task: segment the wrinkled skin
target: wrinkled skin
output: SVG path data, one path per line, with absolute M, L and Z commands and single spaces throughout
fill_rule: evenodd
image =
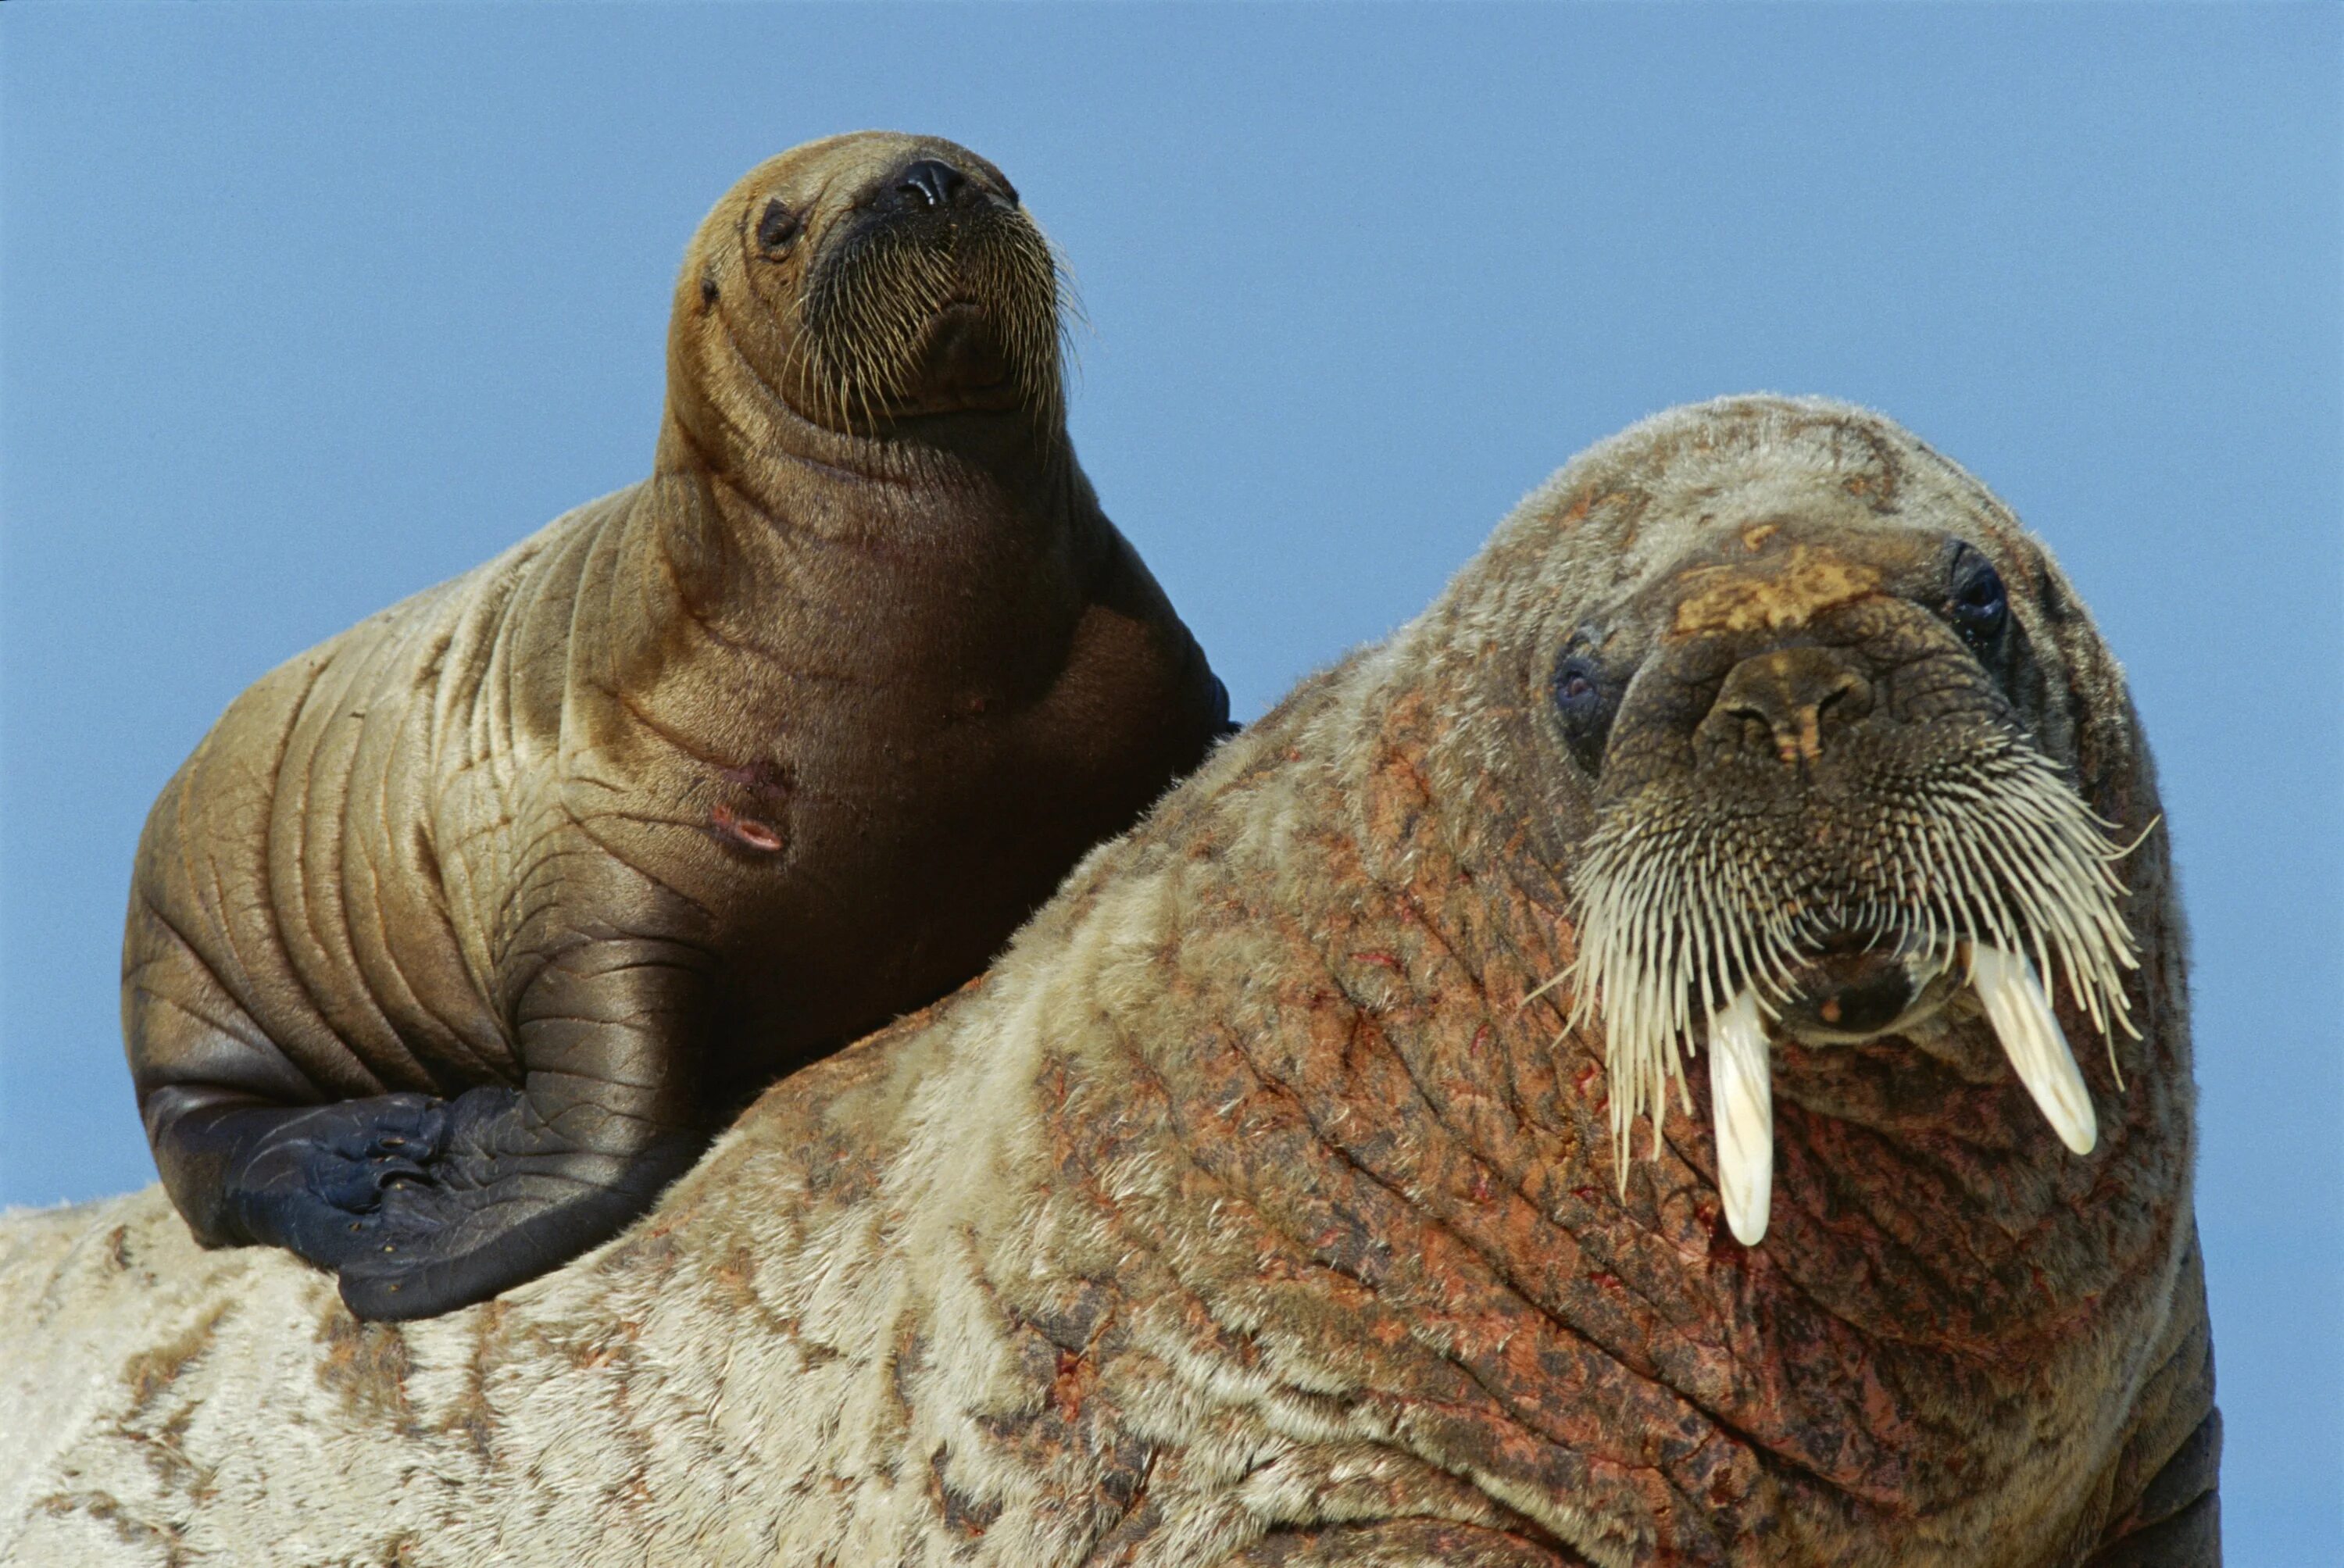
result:
M 1063 429 L 1052 259 L 999 170 L 950 142 L 867 134 L 808 145 L 762 166 L 719 202 L 693 240 L 676 288 L 665 411 L 652 479 L 575 511 L 489 564 L 391 609 L 273 671 L 237 700 L 162 794 L 139 846 L 125 945 L 124 1027 L 140 1104 L 166 1188 L 203 1242 L 281 1245 L 338 1274 L 352 1309 L 374 1319 L 432 1314 L 483 1298 L 578 1254 L 639 1214 L 755 1089 L 975 974 L 1088 845 L 1123 827 L 1223 730 L 1227 697 L 1148 573 L 1098 508 Z
M 1425 616 L 1300 688 L 1075 875 L 977 986 L 773 1087 L 639 1227 L 601 1252 L 488 1306 L 426 1324 L 354 1325 L 315 1276 L 267 1251 L 197 1254 L 153 1194 L 0 1222 L 0 1317 L 15 1327 L 0 1420 L 0 1555 L 47 1563 L 776 1563 L 1492 1565 L 1895 1564 L 1902 1568 L 2176 1568 L 2216 1563 L 2218 1422 L 2190 1195 L 2191 1093 L 2181 929 L 2160 830 L 2123 865 L 2140 956 L 2118 1089 L 2102 1041 L 2061 1001 L 2099 1119 L 2088 1156 L 2063 1148 L 1976 1019 L 1949 1013 L 1936 1039 L 1773 1045 L 1777 1164 L 1771 1231 L 1753 1248 L 1728 1234 L 1715 1178 L 1705 1057 L 1619 1190 L 1601 1021 L 1570 1028 L 1568 986 L 1539 991 L 1575 951 L 1573 865 L 1600 814 L 1598 776 L 1573 755 L 1555 701 L 1558 660 L 1590 616 L 1652 594 L 1752 516 L 1793 518 L 1844 551 L 1925 565 L 1955 534 L 1996 564 L 2042 681 L 2043 741 L 2127 838 L 2157 814 L 2147 757 L 2116 667 L 2050 561 L 1987 492 L 1885 420 L 1833 404 L 1753 398 L 1673 411 L 1592 450 L 1530 499 Z M 1927 578 L 1883 579 L 1875 611 L 1902 619 Z

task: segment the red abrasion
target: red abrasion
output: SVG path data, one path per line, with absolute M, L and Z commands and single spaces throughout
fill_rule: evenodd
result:
M 757 819 L 737 815 L 726 806 L 718 804 L 711 809 L 711 820 L 715 828 L 750 848 L 767 853 L 779 852 L 783 846 L 783 840 L 773 827 Z

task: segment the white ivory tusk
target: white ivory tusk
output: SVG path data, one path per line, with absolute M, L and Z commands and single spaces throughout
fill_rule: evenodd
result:
M 1970 980 L 2015 1070 L 2066 1146 L 2077 1154 L 2089 1153 L 2097 1141 L 2095 1109 L 2076 1061 L 2031 963 L 2024 957 L 1979 942 L 1972 947 Z
M 1712 1109 L 1716 1146 L 1719 1185 L 1730 1229 L 1742 1244 L 1753 1247 L 1763 1238 L 1769 1219 L 1773 1157 L 1769 1045 L 1754 986 L 1744 986 L 1730 1006 L 1714 1018 L 1710 1028 Z

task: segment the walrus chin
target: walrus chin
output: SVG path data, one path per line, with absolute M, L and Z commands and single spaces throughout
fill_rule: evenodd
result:
M 2137 941 L 2120 914 L 2126 889 L 2111 868 L 2127 854 L 2048 762 L 2016 735 L 1925 778 L 1877 784 L 1876 797 L 1896 803 L 1838 855 L 1826 888 L 1743 824 L 1675 822 L 1646 797 L 1613 806 L 1598 827 L 1579 881 L 1581 951 L 1571 970 L 1574 1027 L 1601 1011 L 1605 1023 L 1612 1130 L 1622 1189 L 1629 1179 L 1628 1131 L 1638 1114 L 1652 1114 L 1654 1145 L 1669 1078 L 1691 1113 L 1682 1057 L 1706 1036 L 1720 1189 L 1730 1229 L 1745 1246 L 1759 1243 L 1767 1229 L 1773 1162 L 1770 1033 L 1780 1030 L 1806 1045 L 1855 1045 L 1929 1027 L 1957 996 L 1975 1001 L 2015 1071 L 2065 1146 L 2088 1154 L 2098 1137 L 2093 1104 L 2043 979 L 2056 974 L 2113 1050 L 2113 1028 L 2136 1035 L 2120 975 L 2138 964 Z

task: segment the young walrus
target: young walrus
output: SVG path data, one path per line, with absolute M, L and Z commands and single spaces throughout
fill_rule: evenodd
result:
M 630 1238 L 485 1310 L 402 1328 L 352 1325 L 316 1276 L 265 1251 L 199 1254 L 152 1193 L 0 1223 L 0 1317 L 15 1335 L 0 1394 L 0 1556 L 43 1563 L 279 1562 L 1257 1565 L 1899 1564 L 1914 1568 L 2201 1568 L 2215 1562 L 2218 1425 L 2190 1195 L 2191 1080 L 2180 926 L 2147 753 L 2117 667 L 2056 567 L 1983 487 L 1885 420 L 1831 403 L 1750 398 L 1665 414 L 1589 451 L 1529 500 L 1426 615 L 1291 696 L 1071 878 L 982 985 L 772 1089 Z M 1676 906 L 1794 922 L 1787 959 L 1753 942 L 1773 1180 L 1764 1211 L 1721 1189 L 1711 1049 L 1748 976 L 1737 944 L 1692 1021 L 1689 1115 L 1669 1084 L 1654 1152 L 1614 1140 L 1612 1107 L 1669 1037 L 1621 1024 L 1632 984 L 1573 1015 L 1575 979 L 1618 973 L 1590 935 L 1596 909 L 1701 932 Z M 2095 1023 L 2062 974 L 2026 1027 L 2067 1034 L 2096 1136 L 2079 1155 L 2037 1106 L 2032 1049 L 1991 1017 L 2008 989 L 1978 958 L 2061 951 L 2060 912 L 2099 939 L 2137 1035 Z M 1596 851 L 1641 820 L 1657 830 L 1628 897 Z M 2051 824 L 2042 857 L 2002 845 L 2005 808 Z M 2091 868 L 2137 838 L 2114 891 Z
M 552 1268 L 632 1219 L 756 1088 L 974 975 L 1088 845 L 1123 827 L 1224 730 L 1227 696 L 1150 575 L 1101 511 L 1065 431 L 1054 256 L 998 169 L 937 139 L 861 134 L 806 145 L 761 166 L 716 204 L 686 253 L 670 329 L 668 400 L 650 480 L 569 513 L 490 563 L 395 607 L 280 667 L 238 698 L 161 795 L 139 848 L 125 943 L 124 1024 L 139 1102 L 165 1187 L 204 1243 L 281 1245 L 330 1270 L 361 1317 L 445 1312 Z

